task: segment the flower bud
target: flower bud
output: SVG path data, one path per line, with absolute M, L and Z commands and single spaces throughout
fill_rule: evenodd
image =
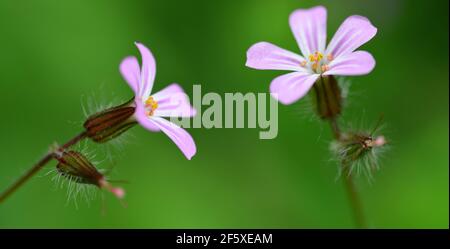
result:
M 341 113 L 342 105 L 342 97 L 340 88 L 336 79 L 334 76 L 330 75 L 331 76 L 321 76 L 314 85 L 315 97 L 316 111 L 320 118 L 330 120 L 335 118 Z
M 387 142 L 384 136 L 372 137 L 372 135 L 362 132 L 357 133 L 343 133 L 339 140 L 333 142 L 331 148 L 336 155 L 338 159 L 346 169 L 346 172 L 350 173 L 354 170 L 360 171 L 360 167 L 367 171 L 366 172 L 369 177 L 372 171 L 378 169 L 378 155 L 380 151 L 387 143 Z
M 123 198 L 125 193 L 122 188 L 118 188 L 112 187 L 103 174 L 96 169 L 96 168 L 85 156 L 78 152 L 74 151 L 55 151 L 55 157 L 58 162 L 56 168 L 58 173 L 69 180 L 77 183 L 84 184 L 91 184 L 103 189 L 105 189 L 109 191 L 119 198 Z
M 121 105 L 110 108 L 95 114 L 89 117 L 85 122 L 83 126 L 86 130 L 86 135 L 94 141 L 99 143 L 103 143 L 108 141 L 118 136 L 130 128 L 137 123 L 134 119 L 133 115 L 135 111 L 134 101 L 131 100 Z

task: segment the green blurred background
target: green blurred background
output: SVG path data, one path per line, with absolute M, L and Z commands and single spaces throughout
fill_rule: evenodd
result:
M 288 26 L 288 16 L 293 10 L 323 4 L 328 8 L 328 38 L 348 15 L 358 14 L 367 16 L 379 30 L 377 36 L 363 47 L 374 55 L 378 65 L 370 75 L 352 78 L 351 99 L 345 112 L 346 122 L 372 124 L 384 112 L 386 120 L 385 135 L 393 142 L 371 184 L 362 176 L 358 181 L 367 217 L 373 227 L 386 228 L 449 228 L 449 203 L 448 76 L 448 1 L 361 1 L 357 0 L 335 1 L 266 1 L 256 0 L 234 1 L 23 1 L 1 0 L 0 5 L 0 73 L 1 112 L 0 133 L 0 189 L 4 189 L 44 153 L 53 141 L 63 142 L 79 132 L 83 119 L 82 104 L 93 98 L 101 104 L 118 103 L 131 97 L 132 93 L 118 72 L 119 62 L 127 55 L 139 55 L 133 41 L 141 41 L 152 49 L 157 61 L 156 91 L 173 82 L 179 82 L 191 96 L 193 84 L 201 84 L 203 92 L 267 92 L 270 80 L 283 72 L 252 70 L 244 67 L 246 50 L 253 44 L 264 39 L 294 52 L 299 50 Z M 312 119 L 305 112 L 304 103 L 299 102 L 290 106 L 279 106 L 279 134 L 275 140 L 258 140 L 258 129 L 190 129 L 199 149 L 192 161 L 188 161 L 164 134 L 148 132 L 140 127 L 133 128 L 122 149 L 112 149 L 113 162 L 105 162 L 102 166 L 115 165 L 112 178 L 128 180 L 125 209 L 113 196 L 106 194 L 106 215 L 101 215 L 102 200 L 99 196 L 89 205 L 80 198 L 77 209 L 72 201 L 68 203 L 66 189 L 55 189 L 55 184 L 45 173 L 55 166 L 53 162 L 0 206 L 0 227 L 9 228 L 349 228 L 354 226 L 342 183 L 336 180 L 337 170 L 328 150 L 328 142 L 331 138 L 328 126 Z M 100 147 L 99 158 L 104 157 L 106 148 Z M 91 151 L 99 147 L 88 145 Z

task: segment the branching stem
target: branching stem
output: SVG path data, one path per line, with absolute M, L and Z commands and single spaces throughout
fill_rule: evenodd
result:
M 50 151 L 45 155 L 35 164 L 23 175 L 17 180 L 7 189 L 2 193 L 0 195 L 0 204 L 20 187 L 30 178 L 46 165 L 50 160 L 54 157 L 55 153 L 54 151 Z M 68 148 L 82 140 L 86 137 L 86 132 L 82 132 L 57 149 L 58 150 L 63 150 Z

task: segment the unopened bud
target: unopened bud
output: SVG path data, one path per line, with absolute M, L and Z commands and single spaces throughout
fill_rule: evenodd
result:
M 331 76 L 321 76 L 314 85 L 315 97 L 316 111 L 320 118 L 325 119 L 333 119 L 337 117 L 341 113 L 342 105 L 342 97 L 340 88 L 336 79 L 334 76 L 330 75 Z
M 346 172 L 351 173 L 355 169 L 358 173 L 362 167 L 369 177 L 374 169 L 378 169 L 379 153 L 383 150 L 381 150 L 387 143 L 387 142 L 384 136 L 373 137 L 369 134 L 361 132 L 362 133 L 343 133 L 340 139 L 332 143 L 332 149 L 338 159 L 342 164 L 342 166 L 347 168 Z
M 97 170 L 97 169 L 85 156 L 78 152 L 74 151 L 59 151 L 54 153 L 55 157 L 58 162 L 56 168 L 59 174 L 71 181 L 82 184 L 91 184 L 103 189 L 105 189 L 109 191 L 119 198 L 123 198 L 125 191 L 121 188 L 112 187 L 103 174 Z
M 132 117 L 135 111 L 135 108 L 133 100 L 128 101 L 128 102 L 121 105 L 110 108 L 95 114 L 91 116 L 85 121 L 84 126 L 87 136 L 94 141 L 99 143 L 103 143 L 108 141 L 118 136 L 136 124 L 136 120 Z

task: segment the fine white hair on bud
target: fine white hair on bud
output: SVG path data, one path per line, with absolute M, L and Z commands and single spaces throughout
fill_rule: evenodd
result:
M 135 112 L 134 100 L 132 99 L 120 105 L 105 109 L 88 117 L 83 125 L 86 131 L 87 137 L 93 141 L 97 143 L 104 143 L 109 141 L 119 136 L 129 129 L 134 126 L 137 122 L 133 116 Z
M 97 88 L 99 89 L 86 94 L 83 94 L 80 98 L 80 102 L 84 117 L 87 118 L 94 114 L 110 108 L 118 104 L 123 103 L 127 101 L 122 98 L 115 95 L 108 87 L 105 83 L 101 83 Z
M 97 143 L 98 149 L 96 150 L 96 154 L 101 154 L 104 159 L 114 163 L 114 159 L 121 156 L 126 147 L 134 137 L 133 132 L 123 132 L 119 134 L 121 136 L 115 136 L 114 139 L 108 139 L 107 142 L 103 142 Z M 82 96 L 81 103 L 83 113 L 86 119 L 88 119 L 96 114 L 100 113 L 106 110 L 110 110 L 117 106 L 113 103 L 126 103 L 123 101 L 114 101 L 107 104 L 99 104 L 97 99 L 93 97 L 86 97 Z M 83 149 L 87 147 L 86 144 L 91 142 L 88 140 L 84 140 L 84 144 L 82 153 L 90 158 L 90 154 Z M 80 122 L 83 126 L 84 121 Z M 92 136 L 96 136 L 93 133 Z M 81 146 L 81 143 L 77 144 Z M 82 150 L 79 147 L 78 150 Z
M 374 179 L 372 178 L 373 172 L 379 169 L 380 156 L 384 153 L 387 148 L 388 140 L 382 135 L 377 135 L 382 123 L 382 116 L 373 129 L 369 131 L 350 131 L 342 133 L 340 139 L 336 140 L 332 142 L 330 148 L 335 157 L 336 160 L 340 162 L 341 166 L 339 169 L 339 175 L 347 176 L 342 174 L 354 174 L 358 175 L 363 174 L 370 180 Z
M 341 90 L 341 96 L 343 100 L 343 103 L 342 103 L 344 107 L 346 106 L 350 92 L 351 81 L 348 77 L 342 76 L 338 76 L 340 77 L 336 77 L 336 79 L 338 83 L 338 85 Z
M 56 166 L 55 174 L 52 179 L 56 182 L 56 185 L 62 188 L 66 185 L 69 203 L 72 199 L 77 207 L 77 196 L 83 195 L 87 203 L 95 197 L 96 189 L 104 189 L 115 195 L 118 199 L 122 199 L 126 192 L 121 188 L 117 187 L 113 187 L 107 179 L 102 170 L 96 168 L 95 164 L 89 159 L 89 157 L 80 152 L 72 150 L 60 150 L 54 153 L 54 158 L 59 162 Z

